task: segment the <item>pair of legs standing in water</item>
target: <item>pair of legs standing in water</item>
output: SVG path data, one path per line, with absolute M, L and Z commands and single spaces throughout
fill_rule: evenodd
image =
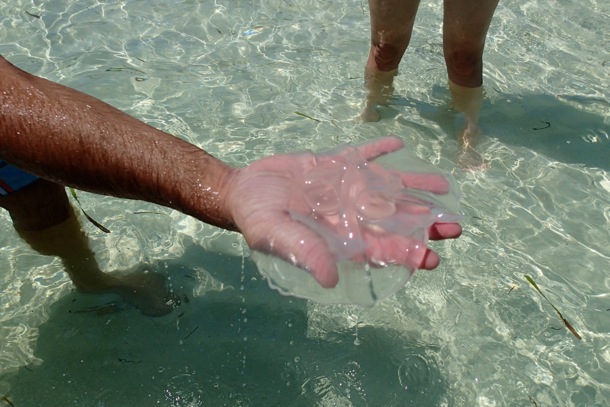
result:
M 483 95 L 483 54 L 486 36 L 499 0 L 444 0 L 443 27 L 443 50 L 453 107 L 466 116 L 466 127 L 459 136 L 462 158 L 473 155 L 473 144 L 478 133 L 478 117 Z M 365 69 L 365 83 L 368 93 L 365 107 L 361 115 L 362 121 L 378 121 L 380 117 L 375 105 L 387 103 L 393 91 L 393 81 L 410 41 L 420 0 L 369 0 L 371 27 L 371 46 Z

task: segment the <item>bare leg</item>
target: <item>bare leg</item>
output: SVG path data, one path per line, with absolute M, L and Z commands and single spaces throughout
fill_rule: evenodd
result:
M 160 274 L 139 272 L 122 275 L 103 273 L 96 262 L 94 254 L 89 247 L 87 238 L 83 232 L 66 195 L 64 187 L 46 180 L 38 180 L 22 190 L 0 198 L 0 205 L 9 211 L 15 228 L 23 239 L 34 249 L 42 254 L 60 257 L 68 274 L 79 291 L 93 293 L 109 292 L 117 294 L 140 309 L 144 313 L 150 315 L 162 315 L 171 311 L 172 307 L 164 302 L 167 291 L 164 278 Z
M 456 109 L 465 115 L 466 121 L 466 127 L 459 138 L 462 149 L 462 159 L 466 161 L 469 168 L 481 159 L 472 157 L 476 154 L 473 148 L 476 137 L 480 132 L 478 126 L 478 117 L 482 99 L 483 69 L 483 54 L 487 32 L 499 0 L 444 0 L 443 46 L 453 104 Z
M 365 70 L 365 86 L 368 91 L 365 108 L 360 117 L 364 121 L 379 121 L 379 114 L 375 108 L 376 104 L 385 104 L 393 91 L 393 80 L 401 60 L 409 44 L 417 11 L 419 4 L 419 0 L 369 0 L 371 27 L 371 46 Z

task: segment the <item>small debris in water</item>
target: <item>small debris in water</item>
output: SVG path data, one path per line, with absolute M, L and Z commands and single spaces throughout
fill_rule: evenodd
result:
M 68 312 L 81 313 L 94 313 L 97 315 L 103 315 L 115 313 L 122 310 L 126 308 L 119 306 L 117 303 L 111 302 L 106 304 L 98 306 L 87 307 L 78 309 L 73 311 L 71 310 Z
M 69 188 L 72 196 L 73 196 L 82 212 L 87 219 L 100 230 L 106 233 L 111 233 L 111 231 L 96 221 L 86 213 L 82 207 L 81 203 L 75 192 L 74 188 Z
M 530 276 L 525 274 L 525 279 L 536 289 L 543 298 L 547 300 L 552 307 L 556 312 L 564 324 L 568 329 L 578 340 L 582 340 L 582 338 L 571 325 L 563 316 L 557 308 L 552 304 Z
M 133 360 L 122 358 L 118 358 L 118 361 L 121 363 L 126 363 L 137 364 L 141 363 L 141 360 Z
M 41 19 L 41 15 L 34 14 L 27 11 L 25 11 L 26 14 L 32 17 L 39 19 Z
M 6 403 L 6 405 L 13 407 L 15 407 L 15 406 L 10 399 L 7 398 L 9 397 L 3 396 L 1 400 Z
M 191 331 L 191 332 L 182 339 L 185 340 L 191 336 L 198 328 L 198 326 L 197 326 L 192 330 Z
M 296 111 L 294 113 L 298 115 L 309 119 L 318 122 L 320 122 L 321 121 L 310 116 L 300 112 Z
M 547 121 L 542 121 L 540 122 L 545 123 L 545 126 L 541 127 L 533 127 L 532 130 L 537 131 L 537 130 L 541 130 L 549 128 L 551 125 L 551 123 Z

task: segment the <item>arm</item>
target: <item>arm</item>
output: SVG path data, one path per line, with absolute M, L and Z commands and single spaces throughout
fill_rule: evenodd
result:
M 267 252 L 287 260 L 310 272 L 322 286 L 331 287 L 337 283 L 336 254 L 320 234 L 293 218 L 290 213 L 309 214 L 311 210 L 303 206 L 302 194 L 307 175 L 316 164 L 317 156 L 310 153 L 280 155 L 263 158 L 242 169 L 233 169 L 197 147 L 145 124 L 97 99 L 77 91 L 28 74 L 14 67 L 0 57 L 0 158 L 35 174 L 64 185 L 68 185 L 93 192 L 148 201 L 173 208 L 213 225 L 241 232 L 251 248 Z M 412 240 L 391 232 L 380 239 L 376 234 L 364 237 L 371 251 L 357 261 L 390 260 L 409 266 L 418 261 L 418 267 L 432 269 L 438 265 L 438 255 L 425 247 L 425 253 L 413 253 L 406 249 L 414 244 Z M 367 160 L 401 148 L 403 142 L 390 136 L 357 148 Z M 457 223 L 433 224 L 428 231 L 432 239 L 456 238 L 462 230 Z M 435 177 L 412 174 L 413 180 L 427 184 Z M 339 226 L 328 231 L 331 236 L 342 234 Z M 341 151 L 325 158 L 331 160 L 342 155 Z
M 127 198 L 144 200 L 173 208 L 213 225 L 232 230 L 236 228 L 224 203 L 228 181 L 236 171 L 196 146 L 154 128 L 95 98 L 64 86 L 31 75 L 15 67 L 0 56 L 0 158 L 35 174 L 62 184 L 93 192 Z

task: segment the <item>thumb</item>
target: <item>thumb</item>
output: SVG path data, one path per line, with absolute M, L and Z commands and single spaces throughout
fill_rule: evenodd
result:
M 253 249 L 267 252 L 280 258 L 310 273 L 319 284 L 325 288 L 333 288 L 338 282 L 338 274 L 335 262 L 336 260 L 325 241 L 316 233 L 304 225 L 291 219 L 290 221 L 280 223 L 271 229 L 266 244 L 255 244 Z

